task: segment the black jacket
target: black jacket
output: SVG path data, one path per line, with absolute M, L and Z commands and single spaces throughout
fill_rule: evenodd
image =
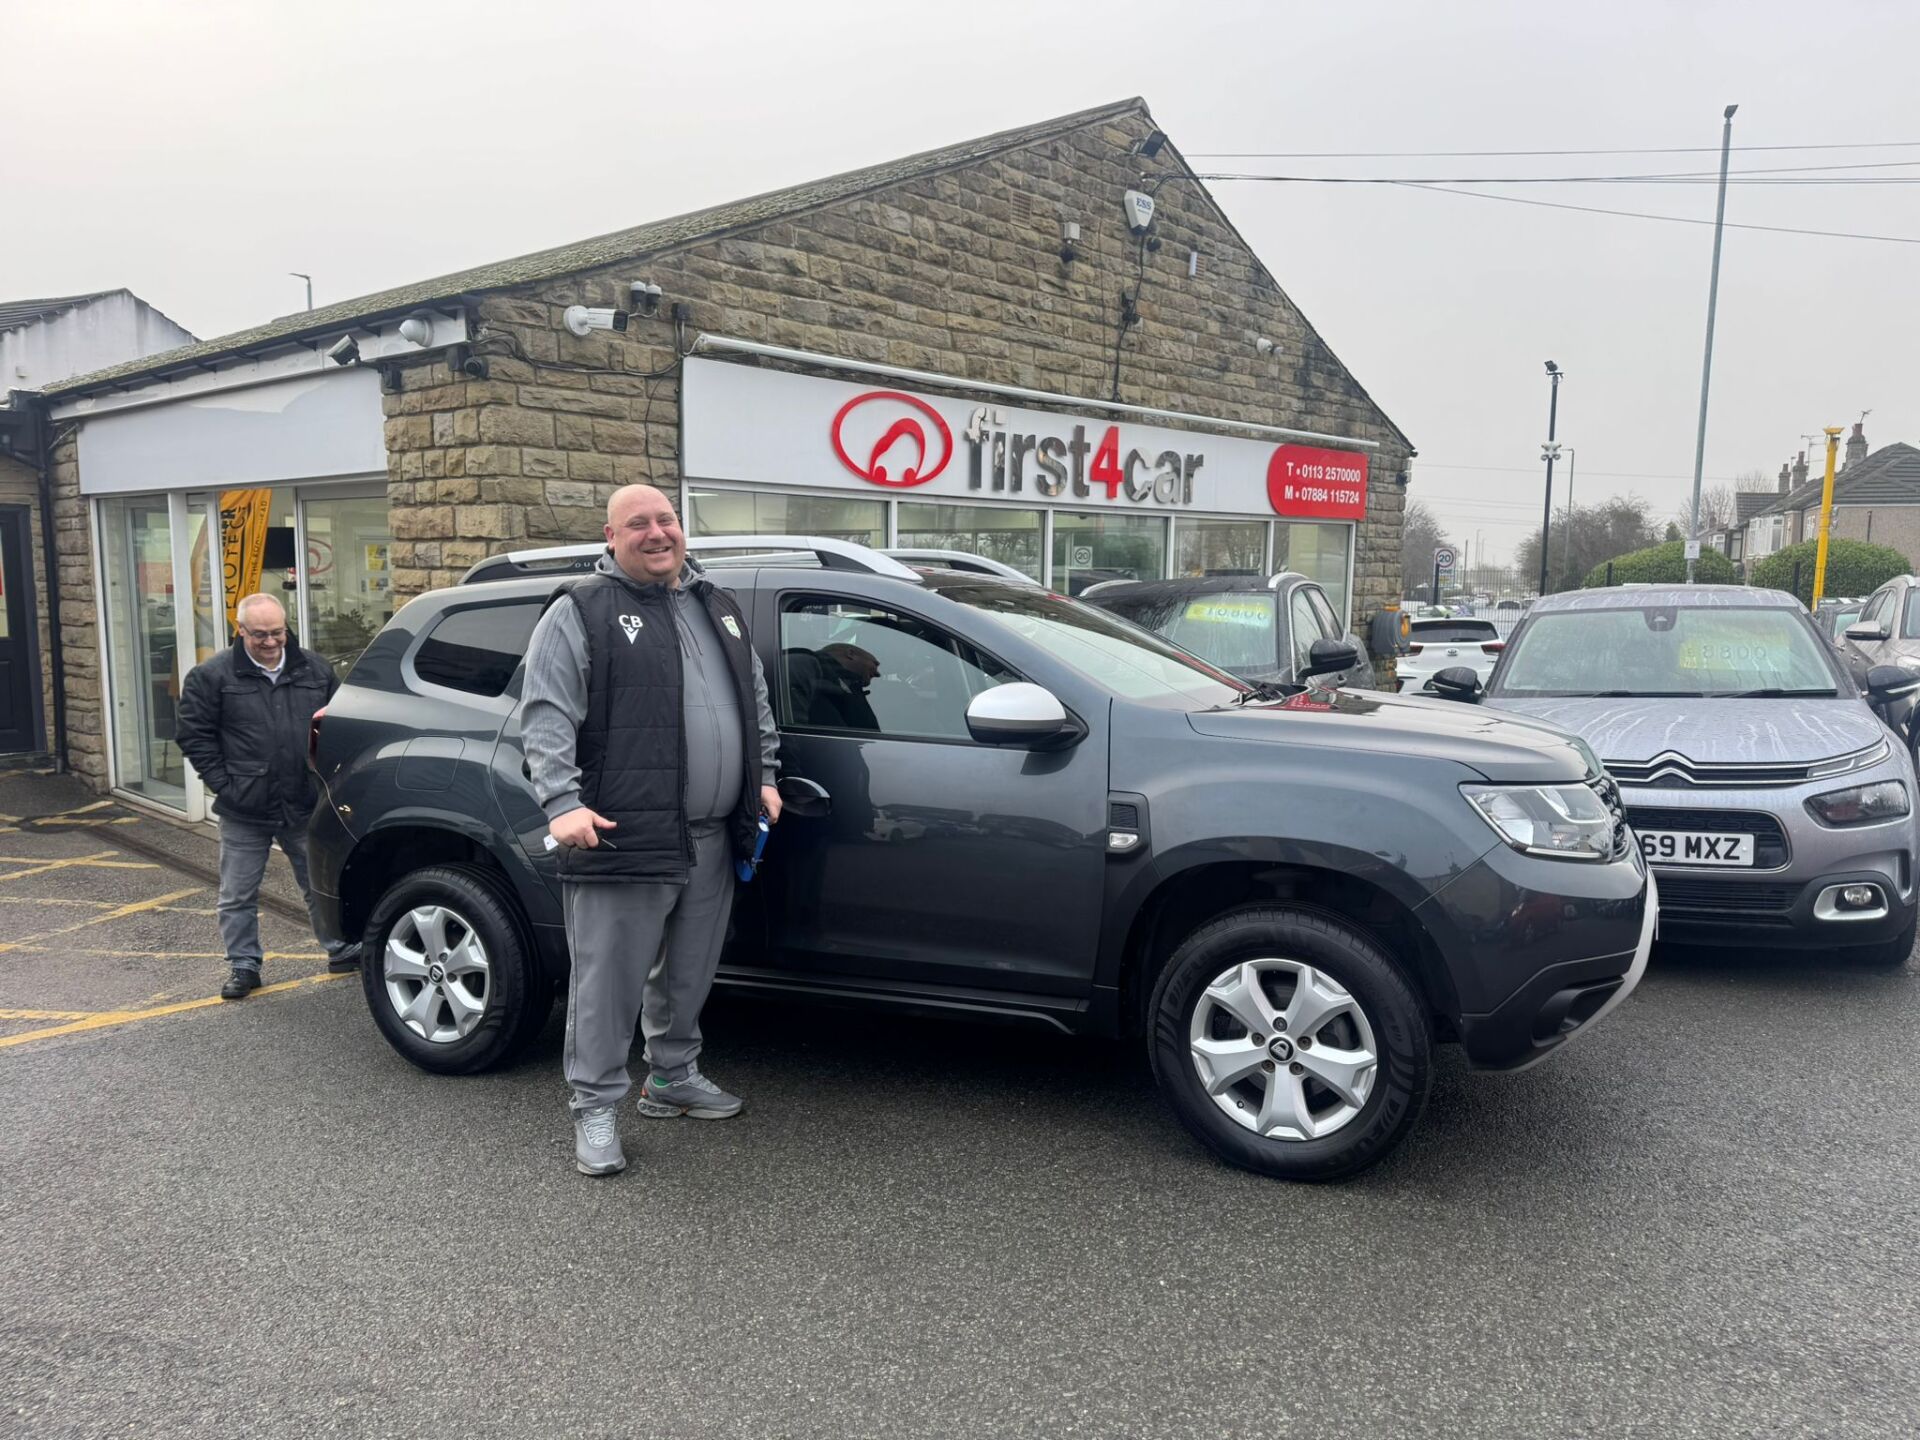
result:
M 569 882 L 685 882 L 693 858 L 687 811 L 687 742 L 683 724 L 684 661 L 668 589 L 601 575 L 565 586 L 583 621 L 590 659 L 587 713 L 577 732 L 577 761 L 582 773 L 582 802 L 618 826 L 599 847 L 565 849 L 560 856 L 561 873 Z M 725 654 L 744 729 L 743 785 L 728 827 L 736 856 L 750 856 L 760 804 L 760 750 L 753 669 L 744 616 L 731 595 L 702 578 L 693 578 L 686 590 L 706 610 Z
M 279 826 L 303 823 L 318 795 L 306 758 L 311 718 L 337 690 L 338 681 L 326 659 L 288 640 L 284 669 L 278 683 L 269 681 L 236 638 L 229 650 L 193 668 L 183 683 L 176 742 L 215 798 L 215 814 Z

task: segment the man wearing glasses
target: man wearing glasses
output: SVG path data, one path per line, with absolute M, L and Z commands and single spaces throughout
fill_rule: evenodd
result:
M 238 634 L 231 649 L 193 668 L 183 683 L 176 742 L 215 798 L 213 808 L 220 821 L 219 926 L 231 973 L 220 993 L 224 1000 L 241 1000 L 261 984 L 262 951 L 258 921 L 259 890 L 274 841 L 286 855 L 311 912 L 313 901 L 307 871 L 306 823 L 318 793 L 305 759 L 312 716 L 332 697 L 339 683 L 326 659 L 293 643 L 280 602 L 259 592 L 241 600 L 236 610 Z M 329 971 L 351 970 L 358 965 L 358 952 L 335 941 L 327 944 Z

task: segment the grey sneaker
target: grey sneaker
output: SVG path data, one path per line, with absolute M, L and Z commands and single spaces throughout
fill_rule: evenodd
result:
M 651 1118 L 674 1118 L 682 1115 L 705 1120 L 730 1118 L 740 1113 L 744 1104 L 742 1099 L 720 1089 L 694 1068 L 682 1080 L 669 1082 L 654 1074 L 649 1075 L 636 1102 L 641 1115 Z
M 596 1176 L 617 1174 L 626 1168 L 626 1161 L 617 1132 L 615 1107 L 608 1106 L 583 1112 L 576 1116 L 576 1168 L 582 1174 Z

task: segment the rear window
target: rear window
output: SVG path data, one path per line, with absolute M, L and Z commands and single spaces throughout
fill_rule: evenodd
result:
M 1498 629 L 1489 621 L 1415 621 L 1411 627 L 1411 639 L 1417 642 L 1437 644 L 1459 642 L 1479 643 L 1498 639 Z
M 449 611 L 434 625 L 413 655 L 413 667 L 420 680 L 482 696 L 495 697 L 503 693 L 524 656 L 532 632 L 544 608 L 543 599 Z

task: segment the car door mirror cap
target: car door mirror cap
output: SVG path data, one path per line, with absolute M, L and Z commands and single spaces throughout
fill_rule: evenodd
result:
M 975 740 L 989 744 L 1038 746 L 1080 739 L 1086 728 L 1070 715 L 1061 701 L 1044 687 L 1028 682 L 1012 682 L 984 691 L 970 702 L 965 715 L 968 729 Z
M 1471 667 L 1455 666 L 1440 671 L 1434 675 L 1428 683 L 1432 691 L 1440 698 L 1468 703 L 1477 703 L 1481 697 L 1482 689 L 1478 674 Z
M 1844 633 L 1848 640 L 1867 642 L 1878 642 L 1889 638 L 1889 630 L 1873 622 L 1860 622 L 1848 627 Z
M 1358 648 L 1348 642 L 1320 638 L 1310 644 L 1308 663 L 1298 672 L 1301 680 L 1320 675 L 1333 673 L 1353 668 L 1359 664 L 1360 658 Z
M 1882 703 L 1908 697 L 1920 692 L 1920 673 L 1898 665 L 1875 665 L 1867 672 L 1866 687 L 1872 700 Z

